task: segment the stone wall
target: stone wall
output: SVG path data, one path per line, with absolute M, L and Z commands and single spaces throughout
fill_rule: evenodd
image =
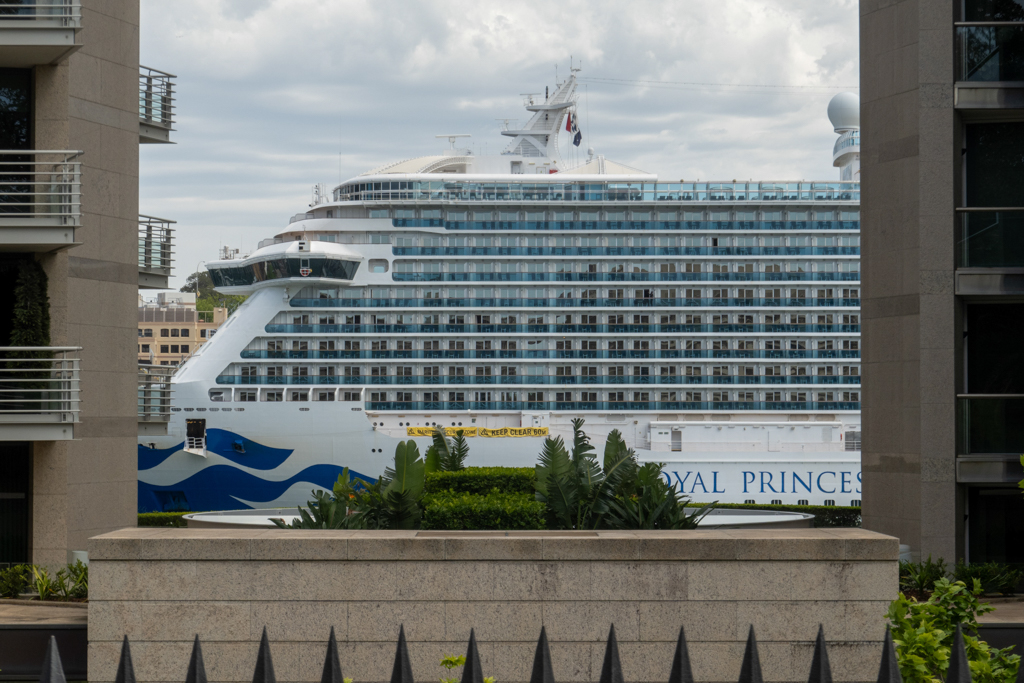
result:
M 343 674 L 360 683 L 389 680 L 399 625 L 404 624 L 417 680 L 438 680 L 442 654 L 464 653 L 471 626 L 476 631 L 485 674 L 505 683 L 527 681 L 540 627 L 546 626 L 557 681 L 597 681 L 609 626 L 615 624 L 626 681 L 666 681 L 679 628 L 684 625 L 697 681 L 736 681 L 749 624 L 755 626 L 766 681 L 806 681 L 819 622 L 824 625 L 836 681 L 874 681 L 878 671 L 885 609 L 898 590 L 898 539 L 858 529 L 805 529 L 756 531 L 594 532 L 360 532 L 282 530 L 127 529 L 91 539 L 89 681 L 113 681 L 123 635 L 129 638 L 139 681 L 183 681 L 194 635 L 200 635 L 210 681 L 251 681 L 260 632 L 267 625 L 278 681 L 319 681 L 330 626 L 337 630 Z

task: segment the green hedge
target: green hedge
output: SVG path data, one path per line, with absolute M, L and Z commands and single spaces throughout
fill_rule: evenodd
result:
M 838 506 L 784 505 L 734 504 L 720 503 L 714 506 L 718 509 L 737 509 L 783 511 L 811 514 L 815 516 L 813 527 L 861 527 L 861 507 Z M 704 503 L 690 503 L 695 507 L 700 507 Z
M 138 519 L 137 523 L 139 527 L 187 527 L 187 522 L 181 518 L 191 512 L 153 512 L 151 513 L 138 513 Z
M 468 493 L 444 492 L 426 494 L 423 499 L 422 529 L 455 530 L 517 530 L 545 528 L 545 505 L 533 498 L 533 494 L 519 493 L 502 493 L 494 492 L 484 495 Z
M 449 472 L 434 472 L 426 475 L 424 490 L 427 494 L 448 491 L 457 493 L 488 494 L 496 490 L 502 493 L 535 494 L 535 468 L 483 467 L 470 467 L 459 471 Z

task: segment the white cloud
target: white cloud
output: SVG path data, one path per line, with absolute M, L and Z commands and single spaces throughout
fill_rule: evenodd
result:
M 498 119 L 527 117 L 518 93 L 539 92 L 567 73 L 569 54 L 584 66 L 581 77 L 691 83 L 840 86 L 858 83 L 857 8 L 855 0 L 690 0 L 683 2 L 570 0 L 561 2 L 484 3 L 465 0 L 438 2 L 283 0 L 142 0 L 141 62 L 178 75 L 176 145 L 142 147 L 140 211 L 178 220 L 178 284 L 199 260 L 214 259 L 220 242 L 249 249 L 285 227 L 289 216 L 306 208 L 314 182 L 333 183 L 389 161 L 435 152 L 446 143 L 433 139 L 436 133 L 467 132 L 478 150 L 492 153 L 504 147 Z M 830 153 L 835 138 L 824 112 L 833 91 L 702 87 L 652 83 L 645 87 L 590 81 L 580 89 L 584 144 L 611 158 L 669 178 L 834 179 Z

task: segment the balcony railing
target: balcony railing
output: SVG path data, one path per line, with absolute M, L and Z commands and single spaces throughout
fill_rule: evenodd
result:
M 82 16 L 80 0 L 38 0 L 34 2 L 14 0 L 4 0 L 0 5 L 0 67 L 11 67 L 24 68 L 40 65 L 57 63 L 79 48 L 76 44 L 76 33 L 81 28 Z
M 174 83 L 175 75 L 146 67 L 140 65 L 139 87 L 140 143 L 170 143 L 170 133 L 174 128 Z
M 78 160 L 80 151 L 0 150 L 0 246 L 39 251 L 50 251 L 75 246 L 75 229 L 81 225 L 81 164 Z
M 143 215 L 139 215 L 139 238 L 138 248 L 139 288 L 167 289 L 173 261 L 173 230 L 171 226 L 176 221 Z
M 80 403 L 80 347 L 0 347 L 0 441 L 30 441 L 69 440 L 74 437 L 73 424 L 79 421 Z
M 958 253 L 958 268 L 1015 268 L 1024 267 L 1024 208 L 1002 208 L 968 209 L 958 209 L 959 218 Z
M 166 423 L 170 420 L 172 388 L 171 377 L 177 368 L 169 366 L 138 365 L 138 419 L 139 423 L 148 422 Z
M 956 25 L 956 53 L 955 57 L 956 71 L 955 80 L 977 82 L 1024 82 L 1024 23 L 1010 22 L 965 22 Z

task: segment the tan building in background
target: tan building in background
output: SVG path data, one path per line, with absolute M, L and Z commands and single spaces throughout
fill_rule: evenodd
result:
M 195 293 L 170 292 L 159 294 L 155 302 L 148 302 L 139 297 L 138 318 L 138 338 L 139 348 L 138 361 L 140 365 L 176 366 L 214 335 L 217 329 L 228 317 L 227 308 L 215 308 L 211 311 L 197 311 Z
M 0 286 L 15 295 L 0 310 L 0 356 L 24 360 L 1 364 L 0 383 L 0 563 L 28 561 L 48 565 L 63 564 L 95 534 L 135 525 L 137 505 L 137 446 L 140 392 L 137 362 L 131 358 L 132 324 L 139 286 L 168 286 L 171 243 L 170 221 L 139 216 L 139 143 L 169 142 L 173 126 L 173 76 L 139 66 L 139 0 L 66 0 L 60 3 L 17 3 L 0 18 L 0 76 L 5 96 L 0 147 L 0 266 L 5 278 Z M 46 274 L 45 296 L 25 296 L 24 281 L 42 283 L 39 267 Z M 48 342 L 44 327 L 46 309 L 50 312 Z M 29 345 L 11 343 L 27 337 Z

